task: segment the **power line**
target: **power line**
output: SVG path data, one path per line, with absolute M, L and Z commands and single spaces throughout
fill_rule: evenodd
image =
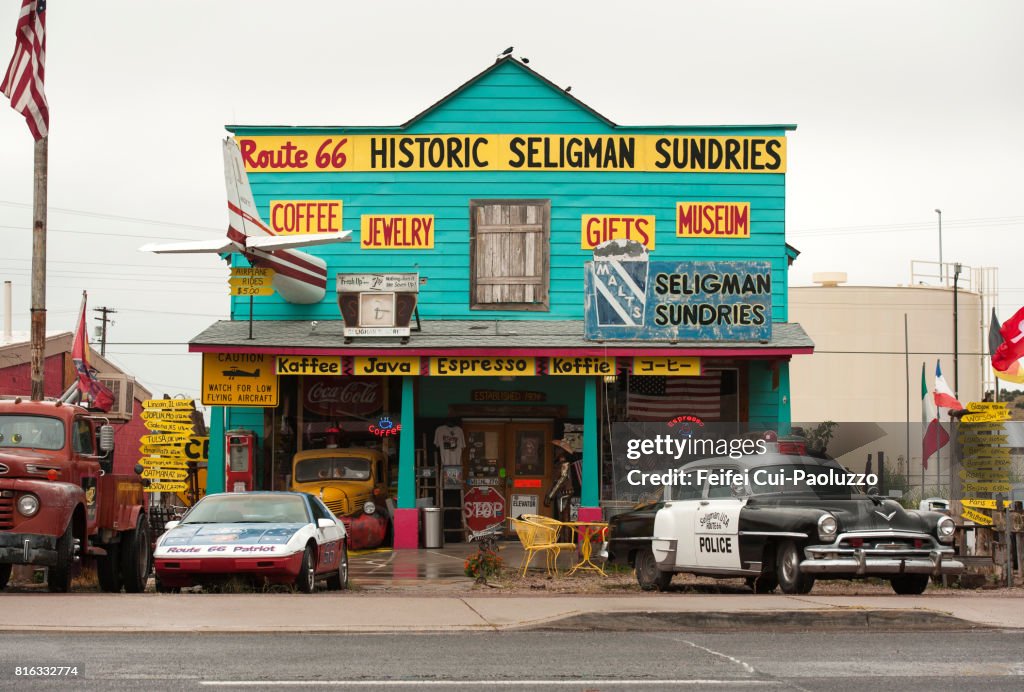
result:
M 218 228 L 136 217 L 123 216 L 97 212 L 49 206 L 48 211 L 57 212 L 92 218 L 107 219 L 127 222 L 142 223 L 177 228 L 185 228 L 204 231 L 224 231 L 223 227 Z M 0 205 L 21 208 L 32 208 L 32 204 L 0 200 Z

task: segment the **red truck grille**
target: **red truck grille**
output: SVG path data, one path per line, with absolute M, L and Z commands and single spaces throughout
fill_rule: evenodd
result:
M 0 498 L 0 530 L 9 530 L 13 527 L 14 498 Z

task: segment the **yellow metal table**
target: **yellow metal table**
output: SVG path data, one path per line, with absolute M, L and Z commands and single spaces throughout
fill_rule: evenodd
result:
M 575 542 L 579 543 L 580 556 L 581 560 L 566 573 L 570 575 L 580 570 L 594 570 L 603 576 L 607 576 L 601 567 L 592 561 L 593 543 L 594 539 L 603 535 L 608 526 L 607 522 L 578 522 L 562 522 L 562 525 L 570 527 L 575 534 Z

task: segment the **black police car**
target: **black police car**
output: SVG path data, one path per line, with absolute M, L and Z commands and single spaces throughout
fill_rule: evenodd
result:
M 938 512 L 904 510 L 896 501 L 865 493 L 858 487 L 862 480 L 832 460 L 807 456 L 801 448 L 791 453 L 780 453 L 776 450 L 738 458 L 720 457 L 692 462 L 672 471 L 660 499 L 611 518 L 604 553 L 610 563 L 634 566 L 640 586 L 645 590 L 666 590 L 674 573 L 681 572 L 724 578 L 744 577 L 756 593 L 772 593 L 778 585 L 787 594 L 808 594 L 817 578 L 843 579 L 877 577 L 889 579 L 896 594 L 922 594 L 932 575 L 958 574 L 965 569 L 952 550 L 955 526 L 951 518 Z

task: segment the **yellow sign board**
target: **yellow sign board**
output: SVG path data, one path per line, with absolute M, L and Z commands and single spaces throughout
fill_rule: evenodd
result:
M 271 407 L 278 405 L 278 382 L 271 356 L 263 354 L 203 353 L 202 400 L 203 405 Z
M 632 375 L 664 375 L 687 376 L 697 376 L 702 374 L 701 358 L 696 356 L 638 356 L 633 358 Z
M 963 506 L 978 509 L 988 509 L 992 510 L 996 509 L 996 501 L 987 499 L 964 499 L 960 501 Z
M 960 479 L 974 481 L 1009 481 L 1009 469 L 999 470 L 984 470 L 973 468 L 964 468 L 959 471 Z
M 421 366 L 420 358 L 416 356 L 355 356 L 353 360 L 353 375 L 419 375 Z
M 342 362 L 340 356 L 277 356 L 275 360 L 275 372 L 279 375 L 342 375 Z
M 152 399 L 150 400 L 145 400 L 142 405 L 144 409 L 148 410 L 163 409 L 194 409 L 194 400 L 190 399 Z
M 548 364 L 548 374 L 556 376 L 569 375 L 573 376 L 592 375 L 615 375 L 617 370 L 615 357 L 593 356 L 567 357 L 550 357 Z
M 271 228 L 279 235 L 338 232 L 342 230 L 343 216 L 343 202 L 339 200 L 271 200 L 269 206 L 269 219 Z
M 603 242 L 614 239 L 626 239 L 638 242 L 651 250 L 655 250 L 655 235 L 656 217 L 652 215 L 583 214 L 581 218 L 581 249 L 594 249 Z
M 1011 487 L 1009 482 L 968 482 L 963 484 L 962 490 L 966 493 L 1005 493 L 1010 491 Z
M 962 465 L 966 468 L 975 469 L 1007 470 L 1011 467 L 1012 463 L 1009 459 L 1002 460 L 990 459 L 981 459 L 971 458 L 962 460 Z
M 628 135 L 471 134 L 401 135 L 300 135 L 236 137 L 247 172 L 364 172 L 383 171 L 404 172 L 427 171 L 536 171 L 540 170 L 591 171 L 754 173 L 784 173 L 786 169 L 786 137 L 727 135 Z
M 961 511 L 961 516 L 964 520 L 973 522 L 980 525 L 990 526 L 994 523 L 992 517 L 975 510 L 964 506 Z
M 142 420 L 160 420 L 171 421 L 188 422 L 192 421 L 192 409 L 145 409 L 141 414 Z
M 171 481 L 185 480 L 188 476 L 189 471 L 185 469 L 153 468 L 146 468 L 141 475 L 142 478 L 149 479 L 159 479 Z
M 146 428 L 152 431 L 158 431 L 176 433 L 192 433 L 194 430 L 194 424 L 190 422 L 185 422 L 158 420 L 145 420 L 144 424 Z
M 407 249 L 434 249 L 434 215 L 363 214 L 361 219 L 360 248 L 369 250 L 390 249 L 402 250 Z
M 968 402 L 966 407 L 969 412 L 983 412 L 997 410 L 1005 410 L 1009 407 L 1007 402 Z
M 264 296 L 273 294 L 272 282 L 276 273 L 273 269 L 264 267 L 233 267 L 231 271 L 229 282 L 232 296 Z
M 187 490 L 187 483 L 183 482 L 171 482 L 151 481 L 149 486 L 144 488 L 144 492 L 179 492 Z
M 991 433 L 980 434 L 973 431 L 965 433 L 961 431 L 958 435 L 958 442 L 963 445 L 996 445 L 1008 443 L 1008 435 L 1004 433 L 990 432 Z
M 161 468 L 188 469 L 188 460 L 184 458 L 158 457 L 141 457 L 138 463 L 145 468 L 152 468 L 154 467 Z
M 1004 431 L 1005 427 L 1003 423 L 994 421 L 982 422 L 966 423 L 962 421 L 962 423 L 959 429 L 961 433 L 973 433 L 987 431 L 993 431 L 997 432 Z
M 140 437 L 140 443 L 144 445 L 184 445 L 190 438 L 189 436 L 180 434 L 152 434 Z
M 750 238 L 750 205 L 747 201 L 742 203 L 710 202 L 676 202 L 676 237 L 728 239 Z
M 139 453 L 149 455 L 165 455 L 169 456 L 174 455 L 181 456 L 184 452 L 184 441 L 179 445 L 148 445 L 144 444 L 139 446 Z
M 1008 410 L 994 410 L 977 413 L 973 413 L 965 415 L 961 419 L 963 423 L 979 423 L 1005 421 L 1010 418 L 1010 414 Z
M 1011 447 L 977 446 L 963 446 L 962 453 L 965 457 L 970 456 L 976 457 L 997 458 L 1010 458 Z
M 502 357 L 440 356 L 430 358 L 429 365 L 429 374 L 435 376 L 531 376 L 536 374 L 536 363 L 534 357 Z

